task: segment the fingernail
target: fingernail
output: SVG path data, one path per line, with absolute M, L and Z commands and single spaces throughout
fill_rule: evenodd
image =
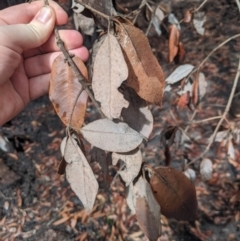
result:
M 46 23 L 51 19 L 52 15 L 52 10 L 48 7 L 44 7 L 37 13 L 36 18 L 36 19 L 42 22 L 42 23 Z

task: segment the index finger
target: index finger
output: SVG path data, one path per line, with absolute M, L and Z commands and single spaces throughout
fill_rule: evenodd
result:
M 43 5 L 43 1 L 35 1 L 31 3 L 25 3 L 13 6 L 0 11 L 0 24 L 3 23 L 11 25 L 14 24 L 26 24 L 30 22 L 32 20 Z M 58 25 L 62 25 L 66 23 L 68 18 L 68 17 L 65 11 L 56 3 L 52 1 L 49 1 L 49 3 L 54 9 L 56 13 L 56 24 Z

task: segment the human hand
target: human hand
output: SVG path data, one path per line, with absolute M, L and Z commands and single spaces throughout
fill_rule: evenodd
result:
M 51 68 L 53 61 L 60 53 L 55 41 L 53 30 L 55 25 L 64 25 L 67 21 L 67 15 L 61 7 L 50 0 L 51 7 L 42 7 L 42 2 L 37 1 L 30 3 L 22 4 L 0 11 L 0 126 L 11 119 L 19 113 L 30 101 L 48 93 Z M 74 55 L 78 56 L 85 62 L 88 58 L 88 50 L 82 44 L 83 40 L 81 34 L 74 30 L 61 30 L 60 35 L 67 47 Z

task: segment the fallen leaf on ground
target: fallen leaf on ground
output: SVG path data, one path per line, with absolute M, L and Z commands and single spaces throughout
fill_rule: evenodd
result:
M 210 180 L 212 177 L 212 172 L 213 170 L 212 165 L 212 161 L 210 159 L 206 158 L 205 158 L 201 161 L 200 166 L 200 172 L 203 180 Z
M 194 26 L 196 30 L 200 35 L 204 35 L 204 32 L 205 30 L 203 26 L 206 21 L 206 17 L 204 12 L 198 12 L 200 11 L 194 13 L 193 22 Z
M 187 92 L 180 96 L 179 100 L 178 101 L 177 105 L 179 109 L 182 109 L 188 105 L 190 100 L 190 94 L 188 90 Z
M 189 23 L 190 22 L 192 18 L 192 14 L 190 10 L 187 10 L 184 14 L 184 20 L 183 20 L 185 23 Z
M 189 75 L 194 68 L 194 66 L 190 64 L 184 64 L 179 66 L 170 74 L 166 80 L 166 83 L 169 84 L 173 84 L 181 80 L 188 75 Z
M 176 26 L 177 25 L 171 25 L 169 28 L 170 35 L 169 36 L 169 62 L 171 63 L 174 59 L 178 52 L 179 41 L 179 37 L 180 35 L 178 30 Z

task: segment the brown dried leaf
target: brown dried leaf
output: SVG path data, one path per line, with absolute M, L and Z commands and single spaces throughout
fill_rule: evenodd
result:
M 66 170 L 67 163 L 63 157 L 58 167 L 57 173 L 60 175 L 63 175 L 65 172 L 65 168 Z
M 197 74 L 197 78 L 194 81 L 193 85 L 192 94 L 193 102 L 194 106 L 198 106 L 197 105 L 199 102 L 204 96 L 206 92 L 207 84 L 207 82 L 206 82 L 204 74 L 201 72 Z
M 186 23 L 189 23 L 190 22 L 192 18 L 192 14 L 190 10 L 187 10 L 184 15 L 184 20 L 182 20 Z
M 142 163 L 142 157 L 141 152 L 138 147 L 136 150 L 126 153 L 122 154 L 118 153 L 113 153 L 112 156 L 112 161 L 113 165 L 116 165 L 118 161 L 118 160 L 122 160 L 125 164 L 125 169 L 118 171 L 123 180 L 124 181 L 125 181 L 127 187 L 131 182 L 132 182 L 139 173 Z
M 124 56 L 129 69 L 129 76 L 127 81 L 127 85 L 135 90 L 138 95 L 142 98 L 149 102 L 154 103 L 161 107 L 164 84 L 164 77 L 163 72 L 156 58 L 153 54 L 147 38 L 142 31 L 131 24 L 126 22 L 125 20 L 120 20 L 125 22 L 123 23 L 119 22 L 116 26 L 118 37 L 119 42 L 123 50 Z
M 50 82 L 49 97 L 52 102 L 56 112 L 64 124 L 67 125 L 70 123 L 71 114 L 73 109 L 74 108 L 74 110 L 70 126 L 75 129 L 79 129 L 83 124 L 85 115 L 88 96 L 85 90 L 83 90 L 77 101 L 76 101 L 77 97 L 82 89 L 82 87 L 70 66 L 65 62 L 65 57 L 61 54 L 55 59 L 53 63 Z M 73 59 L 83 75 L 83 79 L 88 79 L 88 75 L 86 67 L 80 58 L 74 57 Z M 75 102 L 77 104 L 74 106 Z
M 188 105 L 190 100 L 190 94 L 188 90 L 185 94 L 181 95 L 181 96 L 178 101 L 177 105 L 179 109 L 182 109 Z
M 160 219 L 161 221 L 160 215 L 161 215 L 160 211 L 160 207 L 153 195 L 151 188 L 147 181 L 143 179 L 142 175 L 138 180 L 133 187 L 133 201 L 136 212 L 136 217 L 138 221 L 140 228 L 149 239 L 151 241 L 156 241 L 161 235 L 161 224 Z
M 86 158 L 82 152 L 75 139 L 70 137 L 70 138 L 65 137 L 61 145 L 61 150 L 63 154 L 65 159 L 68 164 L 66 168 L 66 177 L 71 186 L 72 189 L 81 201 L 87 212 L 90 212 L 94 204 L 95 200 L 98 190 L 98 183 L 90 166 Z
M 127 80 L 128 74 L 128 68 L 125 61 L 119 44 L 116 38 L 112 34 L 108 34 L 103 43 L 100 47 L 97 53 L 95 60 L 93 69 L 93 73 L 92 86 L 96 100 L 101 103 L 101 108 L 104 114 L 110 119 L 119 118 L 123 107 L 128 107 L 128 103 L 123 96 L 118 90 L 123 81 Z
M 123 121 L 127 123 L 130 127 L 140 133 L 145 137 L 148 138 L 152 131 L 153 127 L 153 117 L 151 112 L 148 106 L 147 105 L 146 101 L 140 98 L 133 89 L 129 88 L 126 88 L 124 92 L 124 98 L 130 103 L 128 107 L 129 108 L 123 108 L 121 116 L 123 117 Z
M 199 85 L 198 78 L 194 80 L 192 87 L 192 101 L 194 106 L 196 107 L 199 101 L 199 95 L 198 93 L 199 89 Z
M 115 152 L 128 152 L 134 149 L 141 143 L 143 138 L 139 133 L 132 129 L 125 123 L 115 123 L 108 119 L 102 119 L 93 122 L 85 126 L 80 130 L 84 138 L 88 141 L 94 146 L 106 151 Z
M 169 28 L 170 35 L 169 38 L 169 62 L 171 63 L 174 59 L 178 52 L 179 41 L 179 37 L 180 35 L 179 31 L 176 26 L 177 25 L 171 25 Z
M 177 64 L 181 64 L 184 60 L 185 59 L 185 55 L 186 53 L 182 43 L 180 42 L 179 41 L 178 48 L 178 52 L 175 58 L 174 57 L 174 62 Z
M 182 173 L 170 167 L 161 167 L 154 169 L 150 165 L 145 165 L 143 169 L 147 174 L 151 188 L 152 188 L 153 194 L 158 202 L 161 208 L 161 213 L 169 218 L 174 218 L 178 220 L 187 220 L 191 221 L 197 219 L 197 206 L 196 191 L 194 186 L 190 180 Z

